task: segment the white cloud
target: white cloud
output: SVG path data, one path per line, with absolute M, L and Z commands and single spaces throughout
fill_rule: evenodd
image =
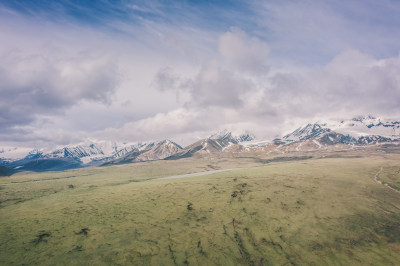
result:
M 261 28 L 256 32 L 269 41 L 272 59 L 278 61 L 282 60 L 303 65 L 325 64 L 338 54 L 349 49 L 356 49 L 378 58 L 390 57 L 399 52 L 400 30 L 399 26 L 400 20 L 399 12 L 400 6 L 399 1 L 384 0 L 380 1 L 366 0 L 361 2 L 357 0 L 339 1 L 321 1 L 309 0 L 287 1 L 273 0 L 269 1 L 256 1 L 252 2 L 255 13 L 254 19 Z
M 93 55 L 83 53 L 78 55 L 58 55 L 57 59 L 54 56 L 44 53 L 29 54 L 18 52 L 4 54 L 0 56 L 0 89 L 2 96 L 0 99 L 0 109 L 2 114 L 1 127 L 5 128 L 28 123 L 34 120 L 36 115 L 51 112 L 57 112 L 76 104 L 83 100 L 96 101 L 104 103 L 110 102 L 110 97 L 116 88 L 118 80 L 117 69 L 116 65 L 110 58 L 103 56 L 98 57 Z
M 310 1 L 286 2 L 262 1 L 254 14 L 242 28 L 233 27 L 224 32 L 217 28 L 205 28 L 211 24 L 182 26 L 177 23 L 162 23 L 145 18 L 135 25 L 130 21 L 106 21 L 109 26 L 119 32 L 85 27 L 69 22 L 67 26 L 12 14 L 0 19 L 0 33 L 6 37 L 0 44 L 0 138 L 2 142 L 24 142 L 36 145 L 76 142 L 87 137 L 132 141 L 171 138 L 185 145 L 198 137 L 203 137 L 213 131 L 227 128 L 239 131 L 249 129 L 260 137 L 274 137 L 300 121 L 310 121 L 315 117 L 344 116 L 366 113 L 393 117 L 400 114 L 400 57 L 392 55 L 383 60 L 381 55 L 364 51 L 385 51 L 384 45 L 378 44 L 381 40 L 390 47 L 389 55 L 398 44 L 398 37 L 387 34 L 380 39 L 371 37 L 386 25 L 373 27 L 373 33 L 364 34 L 370 23 L 360 24 L 335 9 L 329 9 L 332 5 Z M 363 19 L 371 14 L 371 10 L 357 9 L 356 16 Z M 138 12 L 148 12 L 137 6 L 131 6 Z M 294 68 L 292 61 L 296 61 L 302 67 Z M 339 9 L 347 10 L 352 1 Z M 184 14 L 188 20 L 196 13 Z M 310 65 L 310 61 L 319 65 Z
M 269 53 L 269 48 L 266 43 L 255 37 L 250 37 L 242 30 L 233 26 L 229 31 L 223 34 L 219 38 L 219 51 L 227 63 L 242 71 L 247 71 L 259 74 L 267 74 L 269 69 L 267 64 L 267 60 Z
M 158 91 L 176 90 L 180 89 L 181 84 L 180 83 L 182 82 L 180 77 L 176 74 L 174 73 L 172 68 L 170 67 L 161 67 L 156 74 L 154 78 L 153 84 Z
M 269 50 L 267 44 L 254 37 L 248 36 L 245 32 L 238 28 L 231 28 L 229 31 L 220 35 L 218 49 L 220 55 L 205 61 L 197 73 L 191 77 L 185 77 L 177 74 L 177 71 L 170 67 L 160 68 L 154 79 L 155 87 L 162 91 L 172 90 L 185 92 L 190 95 L 190 99 L 185 104 L 186 107 L 190 106 L 203 107 L 215 106 L 229 108 L 237 108 L 243 105 L 245 100 L 255 89 L 254 77 L 255 79 L 265 78 L 269 68 L 266 63 Z
M 327 116 L 342 113 L 369 113 L 385 115 L 395 114 L 400 114 L 400 84 L 399 80 L 400 72 L 400 57 L 378 60 L 368 55 L 352 50 L 340 54 L 325 66 L 315 68 L 301 75 L 297 75 L 292 73 L 279 74 L 274 76 L 272 86 L 267 89 L 265 95 L 265 101 L 271 102 L 276 109 L 281 111 L 286 117 L 310 117 L 320 114 Z
M 245 92 L 253 89 L 253 85 L 251 81 L 241 76 L 236 73 L 223 68 L 215 61 L 211 61 L 208 65 L 204 66 L 195 78 L 191 82 L 190 90 L 193 104 L 205 107 L 209 106 L 230 107 L 240 107 L 243 103 L 242 97 Z

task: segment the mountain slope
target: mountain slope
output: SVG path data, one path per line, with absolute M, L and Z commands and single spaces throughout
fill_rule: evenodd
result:
M 311 151 L 333 149 L 351 149 L 356 146 L 373 145 L 383 143 L 400 143 L 400 121 L 386 120 L 369 116 L 360 116 L 355 118 L 344 120 L 329 120 L 310 123 L 298 128 L 292 132 L 273 140 L 256 140 L 252 134 L 246 133 L 237 135 L 225 130 L 213 134 L 207 138 L 194 142 L 183 149 L 177 144 L 168 140 L 153 142 L 119 143 L 108 141 L 96 141 L 90 140 L 74 145 L 63 146 L 48 152 L 36 149 L 29 152 L 24 148 L 16 148 L 4 147 L 0 149 L 0 165 L 12 170 L 22 171 L 23 170 L 36 171 L 63 170 L 94 165 L 127 163 L 166 159 L 176 159 L 218 153 L 231 153 L 248 152 L 269 153 L 273 152 L 282 153 L 297 151 Z
M 71 145 L 57 149 L 51 152 L 44 155 L 45 158 L 71 158 L 76 159 L 80 161 L 84 164 L 87 164 L 97 160 L 105 158 L 113 155 L 122 149 L 126 149 L 127 151 L 131 151 L 136 144 L 117 144 L 116 142 L 106 141 L 87 141 L 76 145 Z
M 117 164 L 137 162 L 143 161 L 158 160 L 166 158 L 178 152 L 183 149 L 179 145 L 172 141 L 168 140 L 164 140 L 159 142 L 153 142 L 147 143 L 133 149 L 133 150 L 122 155 L 119 153 L 109 158 L 105 158 L 103 163 L 107 165 L 110 164 Z
M 191 157 L 197 154 L 202 155 L 212 153 L 222 152 L 225 148 L 233 144 L 227 140 L 206 138 L 208 139 L 203 139 L 196 142 L 186 147 L 180 151 L 164 159 L 172 160 L 170 159 L 177 159 Z
M 209 139 L 218 140 L 223 140 L 234 144 L 238 144 L 242 142 L 246 142 L 254 140 L 255 138 L 253 134 L 247 132 L 242 134 L 236 135 L 235 136 L 232 132 L 225 130 L 215 133 L 208 137 Z
M 14 172 L 15 171 L 4 166 L 0 165 L 0 177 L 3 176 L 9 176 L 13 174 Z
M 349 135 L 355 137 L 370 135 L 374 135 L 389 138 L 398 138 L 400 135 L 400 122 L 396 121 L 386 120 L 382 118 L 378 118 L 371 116 L 360 116 L 347 120 L 333 121 L 328 122 L 328 126 L 333 130 L 340 133 Z
M 360 146 L 380 144 L 381 143 L 391 143 L 400 141 L 400 122 L 394 121 L 388 121 L 370 116 L 366 117 L 361 116 L 359 117 L 347 120 L 333 121 L 323 122 L 305 125 L 286 135 L 281 139 L 275 139 L 273 143 L 281 147 L 289 146 L 283 150 L 288 151 L 315 150 L 328 148 L 329 146 L 340 145 Z
M 259 140 L 240 144 L 247 148 L 243 150 L 259 152 L 278 152 L 307 151 L 325 149 L 334 146 L 345 148 L 351 148 L 355 146 L 375 145 L 382 143 L 400 143 L 400 122 L 393 120 L 385 120 L 381 118 L 377 118 L 370 116 L 360 116 L 346 120 L 329 120 L 306 124 L 287 134 L 280 138 L 277 138 L 271 141 L 267 140 Z
M 303 127 L 301 127 L 297 129 L 291 133 L 286 135 L 281 139 L 284 144 L 288 144 L 300 141 L 303 141 L 308 139 L 317 137 L 323 135 L 323 134 L 331 131 L 331 129 L 327 128 L 325 124 L 320 125 L 320 124 L 315 123 L 313 124 L 309 124 Z
M 242 144 L 246 142 L 250 142 L 255 139 L 254 135 L 247 132 L 242 134 L 236 135 L 229 131 L 223 130 L 224 131 L 217 132 L 211 135 L 207 138 L 200 140 L 186 147 L 180 151 L 166 158 L 170 160 L 191 157 L 197 155 L 204 155 L 208 154 L 235 150 L 240 152 L 243 148 Z
M 60 171 L 72 169 L 80 168 L 84 166 L 78 159 L 70 158 L 37 158 L 39 159 L 24 160 L 20 160 L 12 163 L 13 167 L 16 171 L 31 171 L 35 172 L 56 171 Z

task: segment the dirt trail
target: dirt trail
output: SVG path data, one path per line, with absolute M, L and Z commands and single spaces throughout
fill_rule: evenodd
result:
M 217 173 L 234 170 L 239 169 L 243 169 L 241 168 L 231 168 L 231 169 L 213 170 L 201 172 L 192 173 L 188 174 L 177 175 L 164 177 L 153 179 L 148 181 L 157 180 L 176 179 L 180 178 L 195 177 L 212 174 Z
M 379 175 L 383 170 L 383 167 L 381 167 L 379 171 L 375 174 L 374 179 L 375 182 L 379 184 L 383 184 L 382 183 L 381 181 L 377 179 Z
M 400 190 L 398 190 L 392 187 L 387 184 L 383 184 L 382 181 L 378 180 L 378 178 L 379 174 L 383 171 L 383 167 L 381 167 L 381 169 L 376 173 L 374 177 L 374 181 L 379 184 L 383 185 L 392 190 L 398 193 L 400 193 Z

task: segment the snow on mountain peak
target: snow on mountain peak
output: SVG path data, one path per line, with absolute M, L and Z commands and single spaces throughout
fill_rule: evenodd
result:
M 334 121 L 329 122 L 329 128 L 339 133 L 346 134 L 354 137 L 358 137 L 372 135 L 377 135 L 388 138 L 398 138 L 400 135 L 400 121 L 387 120 L 380 118 L 375 117 L 371 115 L 366 116 L 358 116 L 354 118 L 346 120 Z
M 194 150 L 199 149 L 212 152 L 226 150 L 227 147 L 235 146 L 232 144 L 239 144 L 245 147 L 264 147 L 271 144 L 279 145 L 285 145 L 309 140 L 318 142 L 318 145 L 332 145 L 338 143 L 342 144 L 363 145 L 386 142 L 396 141 L 400 140 L 400 120 L 387 120 L 369 115 L 367 116 L 358 116 L 350 119 L 324 120 L 307 124 L 284 136 L 273 140 L 255 140 L 255 136 L 246 131 L 239 134 L 226 130 L 219 131 L 211 135 L 206 139 L 195 143 Z M 0 161 L 6 164 L 10 162 L 43 159 L 72 159 L 87 165 L 120 159 L 122 160 L 128 155 L 131 160 L 141 161 L 146 160 L 152 160 L 164 158 L 182 150 L 182 147 L 170 140 L 138 142 L 131 143 L 90 139 L 86 139 L 80 143 L 60 146 L 53 150 L 6 147 L 0 147 Z
M 312 124 L 308 124 L 304 127 L 300 127 L 291 133 L 284 136 L 283 139 L 284 141 L 289 143 L 294 142 L 306 140 L 310 138 L 319 136 L 327 132 L 328 132 L 332 131 L 325 125 L 327 124 L 321 124 L 316 123 Z
M 305 125 L 286 135 L 281 139 L 279 138 L 274 140 L 274 143 L 278 145 L 283 145 L 303 141 L 314 138 L 318 138 L 325 143 L 338 142 L 346 144 L 351 143 L 366 144 L 390 141 L 400 138 L 400 122 L 396 121 L 389 121 L 369 115 L 367 116 L 359 116 L 349 119 L 319 121 L 315 123 Z M 334 142 L 333 139 L 337 139 Z
M 215 133 L 208 137 L 209 139 L 218 140 L 223 140 L 236 144 L 243 142 L 251 141 L 255 139 L 255 136 L 252 134 L 246 131 L 246 132 L 236 135 L 235 136 L 232 132 L 225 129 L 225 130 L 220 131 Z

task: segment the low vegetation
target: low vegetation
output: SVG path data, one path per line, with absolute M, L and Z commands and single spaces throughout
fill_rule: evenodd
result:
M 400 192 L 400 165 L 398 164 L 390 164 L 383 168 L 381 173 L 379 173 L 378 180 L 379 180 L 384 184 Z
M 202 158 L 152 162 L 59 172 L 19 174 L 0 179 L 0 265 L 86 265 L 296 265 L 300 264 L 329 265 L 396 265 L 400 260 L 400 193 L 374 181 L 374 177 L 382 167 L 379 179 L 395 187 L 399 185 L 400 154 L 376 152 L 366 157 L 362 151 L 336 153 L 332 156 L 309 154 L 296 154 L 284 159 L 258 157 Z M 175 179 L 156 179 L 161 177 L 226 168 L 243 168 L 203 176 Z

